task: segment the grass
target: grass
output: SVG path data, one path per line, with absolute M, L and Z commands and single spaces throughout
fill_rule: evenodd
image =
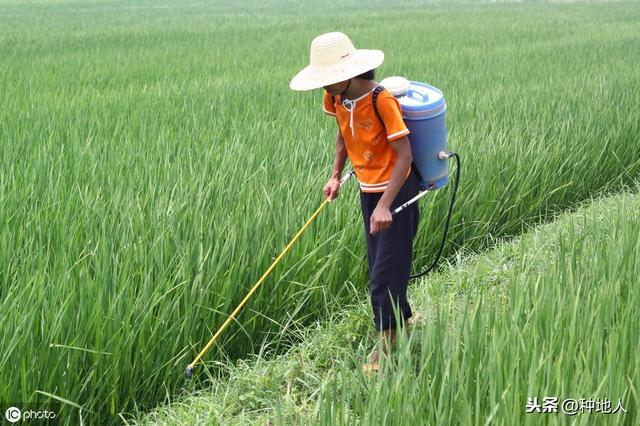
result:
M 150 408 L 176 394 L 184 369 L 321 200 L 321 189 L 330 171 L 335 123 L 321 114 L 319 93 L 290 93 L 287 82 L 307 61 L 309 40 L 317 34 L 336 29 L 346 31 L 359 47 L 380 47 L 387 55 L 378 76 L 401 74 L 443 89 L 448 103 L 448 142 L 462 156 L 464 170 L 446 256 L 483 250 L 597 194 L 616 191 L 631 184 L 640 172 L 640 95 L 636 76 L 640 60 L 637 3 L 577 4 L 376 4 L 365 12 L 357 2 L 257 2 L 240 6 L 231 2 L 81 1 L 34 2 L 1 0 L 0 5 L 0 143 L 0 226 L 0 402 L 35 402 L 49 394 L 84 408 L 81 412 L 64 403 L 71 413 L 93 423 L 118 422 L 118 413 Z M 223 360 L 243 358 L 265 346 L 277 354 L 298 337 L 278 334 L 294 322 L 307 326 L 367 293 L 363 241 L 355 189 L 349 189 L 322 214 L 208 356 L 195 385 L 204 386 Z M 440 193 L 422 205 L 423 219 L 417 246 L 417 268 L 427 264 L 437 248 L 448 197 Z
M 423 317 L 410 339 L 405 339 L 376 376 L 368 376 L 360 372 L 374 338 L 370 333 L 369 306 L 365 303 L 353 305 L 314 327 L 296 330 L 304 340 L 282 355 L 271 359 L 261 355 L 225 366 L 227 376 L 219 376 L 211 387 L 131 420 L 138 424 L 328 424 L 360 425 L 469 424 L 530 425 L 549 424 L 636 424 L 638 419 L 640 364 L 634 347 L 640 328 L 638 276 L 640 272 L 640 194 L 634 193 L 598 200 L 574 213 L 561 215 L 556 222 L 538 227 L 513 240 L 500 242 L 495 248 L 484 253 L 457 260 L 423 282 L 411 286 L 411 299 Z M 614 411 L 620 399 L 626 412 L 562 414 L 562 404 L 565 399 L 610 399 Z M 545 397 L 558 397 L 558 413 L 526 413 L 527 399 L 536 397 L 541 405 Z

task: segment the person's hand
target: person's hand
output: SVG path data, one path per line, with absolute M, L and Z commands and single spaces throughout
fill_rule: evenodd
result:
M 392 216 L 391 212 L 389 208 L 383 206 L 377 205 L 372 214 L 370 218 L 370 234 L 374 236 L 378 233 L 385 230 L 391 226 L 392 220 Z
M 324 195 L 328 200 L 328 202 L 332 202 L 336 198 L 338 197 L 340 188 L 340 180 L 336 178 L 330 178 L 326 185 L 324 186 L 323 191 Z

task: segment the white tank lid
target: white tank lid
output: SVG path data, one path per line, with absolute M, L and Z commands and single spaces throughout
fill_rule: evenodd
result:
M 393 76 L 383 79 L 380 83 L 381 85 L 396 97 L 405 95 L 410 85 L 409 80 L 403 77 L 399 76 Z

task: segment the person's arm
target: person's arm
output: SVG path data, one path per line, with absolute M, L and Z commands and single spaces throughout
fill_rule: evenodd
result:
M 397 159 L 388 185 L 370 218 L 370 234 L 375 235 L 379 232 L 383 231 L 391 225 L 392 219 L 390 208 L 404 182 L 412 162 L 412 156 L 409 139 L 406 135 L 389 143 L 397 156 Z
M 339 193 L 341 176 L 346 162 L 347 156 L 346 146 L 339 129 L 336 136 L 335 145 L 336 147 L 334 161 L 333 170 L 330 178 L 323 190 L 325 197 L 327 197 L 329 202 L 338 197 Z

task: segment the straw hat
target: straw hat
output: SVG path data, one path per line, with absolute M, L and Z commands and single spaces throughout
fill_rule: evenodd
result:
M 344 34 L 340 32 L 332 32 L 320 35 L 312 41 L 310 51 L 310 64 L 296 75 L 290 82 L 290 89 L 302 91 L 314 89 L 344 81 L 376 68 L 384 61 L 384 53 L 379 50 L 356 49 L 350 39 Z

